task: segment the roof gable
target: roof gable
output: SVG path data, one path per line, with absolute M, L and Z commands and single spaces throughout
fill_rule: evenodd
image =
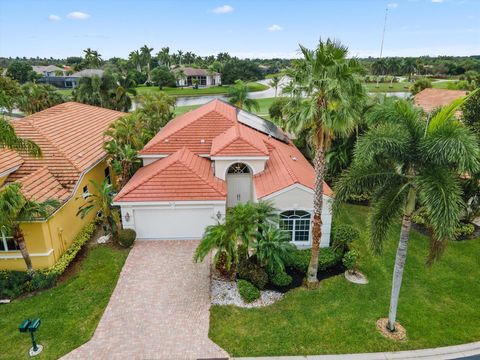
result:
M 161 201 L 184 200 L 225 200 L 226 196 L 226 187 L 225 182 L 215 177 L 209 160 L 198 156 L 186 148 L 183 148 L 166 158 L 158 160 L 148 165 L 141 168 L 137 172 L 128 183 L 115 198 L 116 202 L 131 201 Z
M 213 139 L 210 154 L 212 156 L 264 156 L 268 155 L 268 150 L 259 133 L 256 131 L 238 123 L 224 133 L 219 135 Z

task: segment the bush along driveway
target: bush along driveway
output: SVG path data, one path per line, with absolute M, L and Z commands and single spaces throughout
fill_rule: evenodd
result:
M 346 206 L 335 222 L 354 225 L 361 233 L 361 239 L 352 245 L 360 253 L 359 268 L 369 279 L 369 285 L 356 285 L 349 282 L 341 275 L 322 280 L 319 290 L 298 288 L 288 292 L 282 300 L 268 307 L 251 309 L 244 309 L 231 306 L 215 306 L 211 308 L 210 337 L 233 356 L 267 356 L 333 354 L 405 350 L 455 345 L 480 340 L 480 296 L 480 256 L 480 239 L 451 242 L 439 262 L 430 267 L 425 267 L 427 237 L 414 231 L 411 239 L 398 312 L 398 319 L 407 329 L 407 341 L 397 343 L 383 337 L 376 329 L 376 320 L 386 316 L 388 312 L 392 273 L 396 247 L 398 243 L 399 225 L 391 232 L 383 256 L 373 256 L 369 250 L 366 234 L 366 219 L 368 208 L 350 205 Z
M 18 326 L 24 319 L 40 317 L 42 322 L 37 334 L 38 342 L 44 346 L 44 350 L 39 359 L 57 359 L 90 339 L 101 317 L 116 283 L 129 250 L 104 245 L 92 247 L 87 253 L 84 260 L 74 264 L 74 269 L 54 287 L 37 294 L 17 299 L 6 305 L 0 305 L 0 359 L 28 359 L 28 350 L 31 346 L 30 337 L 26 334 L 19 333 Z

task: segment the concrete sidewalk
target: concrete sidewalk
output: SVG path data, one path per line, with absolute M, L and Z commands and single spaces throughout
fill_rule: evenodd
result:
M 261 357 L 249 358 L 232 358 L 232 360 L 392 360 L 408 360 L 412 359 L 433 360 L 448 360 L 457 359 L 480 360 L 480 342 L 471 343 L 453 346 L 428 349 L 405 351 L 395 352 L 347 354 L 335 355 L 320 355 L 298 356 Z

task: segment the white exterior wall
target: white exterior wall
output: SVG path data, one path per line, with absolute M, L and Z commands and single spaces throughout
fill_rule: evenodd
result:
M 267 200 L 273 203 L 274 206 L 281 212 L 291 210 L 303 210 L 311 213 L 312 217 L 311 220 L 313 224 L 313 190 L 310 189 L 301 185 L 294 185 L 263 198 L 261 200 Z M 332 199 L 324 194 L 323 198 L 322 221 L 322 234 L 320 246 L 323 247 L 329 247 L 330 239 L 332 220 L 332 213 L 331 209 Z M 311 246 L 311 231 L 310 234 L 310 239 L 309 246 Z
M 268 157 L 241 157 L 237 158 L 231 157 L 213 157 L 210 159 L 214 160 L 214 171 L 215 176 L 225 181 L 228 168 L 233 164 L 238 162 L 243 163 L 249 166 L 254 175 L 263 171 Z
M 190 201 L 177 201 L 179 202 L 123 203 L 116 203 L 121 206 L 121 211 L 123 227 L 132 229 L 136 231 L 138 239 L 147 240 L 194 240 L 201 239 L 207 226 L 215 224 L 218 219 L 217 214 L 220 213 L 222 219 L 225 217 L 226 205 L 224 201 L 212 201 L 208 202 Z

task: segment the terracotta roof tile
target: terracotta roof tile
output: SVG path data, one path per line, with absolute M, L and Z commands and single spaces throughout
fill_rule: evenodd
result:
M 45 166 L 22 178 L 18 182 L 22 185 L 21 189 L 23 193 L 27 198 L 31 198 L 41 202 L 50 199 L 56 199 L 60 201 L 64 201 L 69 198 L 70 191 L 64 187 L 62 185 L 53 174 L 49 172 L 48 167 Z
M 268 150 L 258 132 L 246 126 L 245 126 L 238 123 L 229 129 L 224 133 L 219 135 L 213 139 L 210 154 L 212 156 L 263 156 L 268 155 Z
M 20 154 L 23 162 L 19 169 L 8 177 L 7 182 L 20 181 L 41 169 L 47 168 L 50 175 L 54 177 L 63 188 L 68 190 L 70 195 L 81 174 L 106 156 L 103 146 L 104 140 L 104 133 L 110 124 L 125 113 L 73 102 L 67 102 L 34 114 L 19 120 L 15 120 L 11 122 L 18 136 L 35 141 L 42 148 L 43 158 L 34 158 Z M 31 196 L 40 197 L 47 193 L 40 182 L 28 191 Z
M 209 160 L 198 156 L 186 148 L 183 148 L 166 158 L 158 160 L 138 170 L 132 178 L 116 197 L 114 201 L 161 201 L 184 200 L 225 200 L 226 196 L 226 185 L 224 181 L 215 177 Z
M 23 162 L 23 161 L 20 155 L 16 152 L 11 150 L 3 149 L 0 148 L 0 173 L 10 172 L 19 167 Z
M 423 90 L 414 96 L 414 101 L 417 106 L 421 107 L 424 111 L 429 112 L 439 107 L 449 105 L 455 100 L 459 98 L 464 97 L 467 93 L 467 91 L 459 90 L 452 90 L 442 89 L 428 88 Z

